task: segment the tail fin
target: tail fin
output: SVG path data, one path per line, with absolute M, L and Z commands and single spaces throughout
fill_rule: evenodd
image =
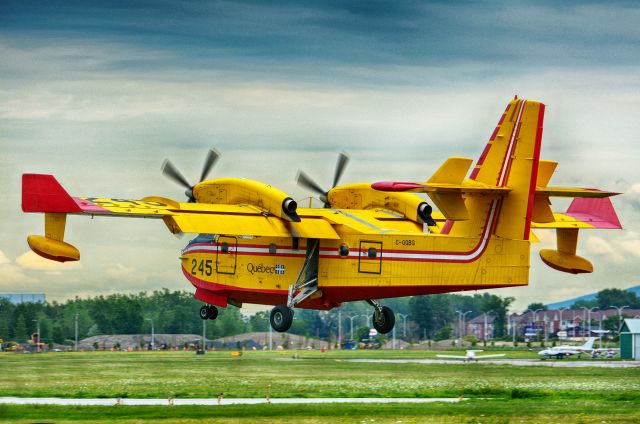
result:
M 581 349 L 588 350 L 592 349 L 595 341 L 597 339 L 594 337 L 590 337 L 585 344 L 581 346 Z
M 534 198 L 538 174 L 539 160 L 545 105 L 539 102 L 520 99 L 516 97 L 507 106 L 470 175 L 470 179 L 477 184 L 509 188 L 509 194 L 500 200 L 478 196 L 471 196 L 466 199 L 466 205 L 471 219 L 450 225 L 450 234 L 462 236 L 476 236 L 483 231 L 486 225 L 495 225 L 493 234 L 508 239 L 529 240 L 532 214 L 534 209 Z M 493 208 L 497 208 L 495 216 L 497 220 L 493 223 L 486 221 Z

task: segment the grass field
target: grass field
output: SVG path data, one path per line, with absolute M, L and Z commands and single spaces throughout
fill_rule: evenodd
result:
M 6 422 L 65 421 L 75 422 L 104 420 L 129 423 L 163 419 L 178 422 L 214 421 L 219 422 L 301 422 L 552 422 L 640 422 L 640 368 L 558 368 L 542 366 L 530 367 L 484 364 L 357 363 L 345 360 L 359 358 L 431 358 L 435 353 L 407 351 L 258 352 L 249 351 L 240 357 L 232 357 L 229 352 L 209 352 L 202 357 L 190 352 L 53 353 L 34 355 L 0 354 L 0 396 L 49 397 L 112 397 L 159 398 L 217 397 L 221 392 L 226 397 L 469 397 L 470 401 L 458 404 L 380 405 L 267 405 L 208 407 L 104 407 L 0 406 L 0 419 Z M 534 357 L 530 352 L 516 352 L 509 357 Z

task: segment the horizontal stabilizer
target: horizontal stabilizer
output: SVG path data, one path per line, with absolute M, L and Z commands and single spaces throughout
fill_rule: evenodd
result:
M 553 221 L 542 222 L 533 210 L 535 218 L 532 223 L 532 228 L 546 228 L 550 229 L 559 228 L 590 229 L 623 229 L 613 206 L 611 200 L 607 198 L 575 198 L 565 213 L 553 213 Z
M 472 159 L 459 157 L 452 157 L 447 159 L 433 175 L 429 179 L 426 183 L 459 185 L 461 185 L 472 163 Z
M 563 197 L 586 198 L 602 198 L 614 196 L 620 194 L 620 193 L 604 191 L 596 189 L 564 187 L 546 187 L 542 188 L 538 187 L 536 190 L 536 194 L 541 194 L 552 197 Z
M 592 225 L 596 228 L 605 229 L 622 229 L 621 224 L 610 199 L 606 198 L 597 199 L 591 198 L 577 198 L 570 204 L 566 214 L 575 218 L 580 219 Z

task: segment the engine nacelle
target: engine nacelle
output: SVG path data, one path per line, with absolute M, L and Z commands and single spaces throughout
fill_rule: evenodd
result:
M 355 183 L 336 187 L 329 191 L 328 198 L 329 202 L 334 208 L 341 209 L 373 209 L 378 208 L 390 210 L 403 215 L 408 219 L 420 223 L 425 223 L 430 226 L 436 225 L 435 221 L 431 218 L 432 207 L 420 197 L 412 193 L 398 192 L 385 192 L 376 190 L 372 188 L 370 183 Z
M 297 204 L 292 198 L 282 191 L 269 185 L 256 181 L 246 179 L 234 178 L 219 178 L 221 179 L 208 180 L 197 184 L 193 189 L 193 194 L 199 203 L 224 204 L 247 204 L 252 205 L 272 215 L 295 222 L 299 222 L 300 218 L 297 214 Z

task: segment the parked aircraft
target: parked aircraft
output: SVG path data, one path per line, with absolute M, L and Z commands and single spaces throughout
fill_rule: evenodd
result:
M 480 359 L 486 359 L 491 358 L 504 357 L 506 354 L 477 355 L 475 354 L 479 352 L 483 352 L 483 350 L 466 350 L 465 356 L 457 355 L 443 355 L 437 354 L 439 355 L 435 355 L 440 358 L 453 359 L 460 359 L 466 362 L 470 362 L 474 360 L 477 362 Z
M 608 197 L 617 194 L 600 190 L 547 186 L 558 163 L 540 159 L 545 104 L 516 98 L 508 104 L 475 166 L 466 178 L 473 159 L 452 156 L 425 182 L 386 182 L 337 185 L 347 161 L 341 155 L 330 191 L 326 191 L 302 172 L 297 182 L 320 196 L 325 208 L 300 208 L 289 195 L 266 183 L 236 178 L 205 179 L 220 155 L 212 149 L 206 159 L 199 183 L 192 186 L 168 160 L 163 167 L 163 173 L 185 187 L 188 203 L 155 196 L 133 199 L 70 196 L 52 175 L 23 174 L 22 211 L 45 213 L 44 235 L 30 235 L 27 240 L 32 250 L 43 257 L 60 262 L 80 260 L 79 249 L 63 240 L 67 215 L 152 218 L 161 219 L 172 234 L 197 233 L 180 254 L 181 271 L 195 289 L 195 297 L 205 303 L 200 312 L 201 319 L 216 319 L 219 307 L 240 306 L 244 303 L 274 305 L 269 320 L 276 331 L 287 331 L 292 324 L 294 308 L 332 309 L 345 302 L 365 300 L 373 307 L 373 326 L 382 334 L 390 332 L 396 321 L 392 310 L 378 301 L 384 298 L 528 285 L 531 242 L 537 240 L 531 229 L 556 229 L 557 249 L 540 250 L 541 261 L 559 271 L 571 273 L 593 272 L 592 263 L 576 254 L 579 229 L 622 228 Z M 549 198 L 558 196 L 575 198 L 565 213 L 552 213 Z M 440 211 L 432 213 L 432 206 L 414 192 L 427 194 Z
M 580 355 L 584 353 L 588 353 L 591 354 L 594 350 L 593 346 L 596 339 L 595 337 L 591 337 L 581 346 L 575 346 L 565 345 L 557 346 L 546 349 L 537 353 L 543 357 L 540 359 L 548 359 L 554 357 L 557 359 L 562 359 L 565 357 L 575 355 Z

